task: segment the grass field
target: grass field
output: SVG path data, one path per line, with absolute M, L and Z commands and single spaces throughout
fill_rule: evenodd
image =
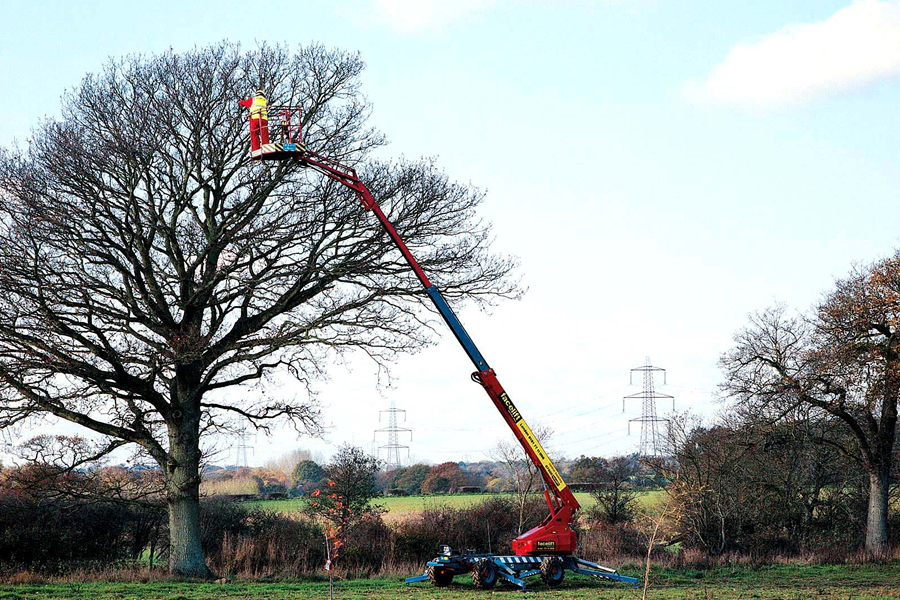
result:
M 861 566 L 781 565 L 757 569 L 741 568 L 720 568 L 704 572 L 663 570 L 652 575 L 648 598 L 669 599 L 726 600 L 742 598 L 770 600 L 899 598 L 900 594 L 900 562 L 889 565 L 865 565 Z M 0 585 L 0 600 L 84 599 L 89 600 L 290 600 L 328 597 L 328 584 L 325 579 L 294 582 L 183 583 L 177 582 L 125 583 L 60 583 L 37 585 Z M 425 583 L 406 587 L 398 576 L 372 579 L 336 582 L 336 598 L 376 600 L 400 599 L 471 600 L 499 597 L 518 598 L 516 588 L 501 584 L 491 591 L 474 590 L 468 577 L 461 577 L 448 588 L 436 589 Z M 536 579 L 529 589 L 531 597 L 585 599 L 591 598 L 638 600 L 641 596 L 638 590 L 567 573 L 565 582 L 560 587 L 549 589 Z M 635 569 L 622 570 L 636 576 Z
M 454 494 L 452 495 L 434 495 L 379 498 L 376 502 L 384 507 L 390 516 L 401 516 L 421 512 L 426 509 L 443 506 L 458 507 L 465 507 L 474 505 L 492 496 L 483 494 Z M 248 505 L 278 512 L 290 513 L 301 510 L 307 500 L 301 499 L 268 500 L 250 501 Z M 642 507 L 651 507 L 662 499 L 664 492 L 658 490 L 639 494 L 638 501 Z M 581 505 L 586 508 L 595 503 L 588 492 L 576 492 L 575 496 Z

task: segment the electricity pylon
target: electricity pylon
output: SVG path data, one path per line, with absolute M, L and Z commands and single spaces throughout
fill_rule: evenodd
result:
M 646 356 L 646 361 L 644 366 L 631 369 L 629 386 L 633 381 L 633 373 L 638 372 L 643 373 L 643 388 L 641 392 L 623 397 L 623 413 L 625 409 L 625 401 L 629 399 L 642 399 L 642 412 L 641 417 L 628 420 L 628 430 L 630 436 L 630 426 L 633 421 L 641 424 L 641 435 L 639 447 L 639 454 L 644 457 L 664 457 L 670 454 L 667 441 L 661 434 L 659 430 L 659 423 L 663 422 L 668 423 L 669 419 L 657 417 L 656 406 L 656 399 L 672 399 L 674 408 L 674 396 L 654 391 L 654 384 L 653 373 L 662 371 L 664 378 L 663 386 L 666 382 L 664 368 L 652 366 L 650 358 Z
M 237 432 L 236 436 L 237 438 L 237 443 L 231 447 L 236 448 L 237 453 L 236 460 L 237 466 L 242 467 L 249 467 L 247 452 L 248 449 L 253 450 L 254 446 L 247 444 L 248 435 L 246 426 L 242 426 Z
M 398 426 L 397 415 L 402 412 L 404 421 L 406 420 L 406 411 L 402 409 L 397 409 L 393 400 L 389 409 L 379 411 L 379 423 L 383 413 L 388 413 L 388 426 L 374 430 L 375 437 L 379 433 L 387 433 L 387 443 L 378 447 L 378 453 L 380 457 L 382 451 L 386 453 L 385 468 L 388 470 L 396 469 L 401 467 L 401 463 L 400 450 L 406 450 L 407 459 L 409 456 L 409 446 L 399 444 L 399 434 L 409 432 L 411 442 L 412 438 L 412 429 Z

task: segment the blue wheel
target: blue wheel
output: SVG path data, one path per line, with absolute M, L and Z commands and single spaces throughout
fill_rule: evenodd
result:
M 557 557 L 547 557 L 542 562 L 540 567 L 541 579 L 549 586 L 557 586 L 564 580 L 565 571 L 563 561 Z
M 475 587 L 479 589 L 490 589 L 496 584 L 498 576 L 496 564 L 492 561 L 488 559 L 481 559 L 476 562 L 472 571 L 473 582 Z

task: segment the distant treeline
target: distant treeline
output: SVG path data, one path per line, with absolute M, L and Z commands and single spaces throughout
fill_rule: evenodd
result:
M 510 465 L 497 461 L 461 462 L 446 462 L 435 465 L 420 463 L 391 470 L 383 470 L 377 475 L 376 485 L 383 495 L 458 494 L 493 492 L 517 492 L 516 472 L 530 466 L 523 460 L 520 464 Z M 205 469 L 202 490 L 206 496 L 230 496 L 242 499 L 265 499 L 304 496 L 324 486 L 328 479 L 327 466 L 309 458 L 299 459 L 290 469 L 277 468 L 278 460 L 264 467 L 223 468 L 215 467 Z M 607 459 L 583 456 L 575 460 L 560 460 L 557 465 L 568 484 L 577 491 L 589 491 L 596 485 L 591 470 Z M 633 464 L 633 485 L 643 489 L 659 488 L 663 481 L 651 466 L 642 464 L 635 455 L 628 458 Z M 531 487 L 540 486 L 536 480 Z

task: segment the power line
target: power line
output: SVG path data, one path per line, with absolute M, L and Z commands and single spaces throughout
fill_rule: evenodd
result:
M 595 434 L 574 440 L 567 441 L 567 445 L 572 445 L 587 441 L 590 441 L 601 438 L 609 438 L 609 432 L 603 432 L 605 433 Z M 622 435 L 611 439 L 607 439 L 602 442 L 594 445 L 596 447 L 603 447 L 627 438 L 629 434 L 624 434 Z
M 575 433 L 581 433 L 586 426 L 589 425 L 599 424 L 600 421 L 596 420 L 596 419 L 605 420 L 609 420 L 604 417 L 595 417 L 594 421 L 584 422 L 586 421 L 580 421 L 576 423 L 574 427 L 558 431 L 554 430 L 553 438 L 561 437 Z M 571 415 L 572 419 L 578 417 L 610 408 L 617 403 L 613 402 L 583 413 Z
M 571 406 L 538 416 L 534 419 L 537 421 L 544 419 L 548 417 L 563 413 L 567 413 L 571 416 L 578 416 L 595 412 L 604 408 L 615 404 L 615 402 L 598 407 L 592 408 L 582 412 L 574 412 Z M 606 396 L 601 395 L 597 399 L 602 399 Z

